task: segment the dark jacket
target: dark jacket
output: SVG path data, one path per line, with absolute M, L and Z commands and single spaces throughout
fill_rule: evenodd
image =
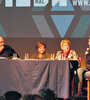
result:
M 19 55 L 15 52 L 16 51 L 9 46 L 8 45 L 4 45 L 4 48 L 0 54 L 0 57 L 5 57 L 12 58 L 14 53 L 16 53 L 18 58 L 19 58 Z

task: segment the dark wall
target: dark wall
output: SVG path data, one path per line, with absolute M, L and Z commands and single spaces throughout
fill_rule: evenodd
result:
M 30 56 L 34 53 L 36 52 L 35 47 L 35 46 L 38 41 L 42 41 L 45 42 L 46 46 L 47 44 L 47 52 L 52 53 L 56 53 L 60 48 L 60 41 L 63 39 L 59 38 L 5 38 L 5 44 L 8 44 L 9 45 L 17 51 L 21 58 L 24 58 L 25 53 L 29 53 L 30 55 Z M 88 39 L 86 38 L 68 38 L 71 42 L 71 49 L 75 50 L 79 56 L 80 57 L 82 58 L 82 68 L 84 66 L 85 58 L 85 54 L 84 56 L 85 52 L 85 51 L 88 46 Z

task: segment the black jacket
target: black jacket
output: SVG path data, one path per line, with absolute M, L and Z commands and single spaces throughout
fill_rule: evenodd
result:
M 16 51 L 9 46 L 8 45 L 4 45 L 4 48 L 0 54 L 1 57 L 5 57 L 12 58 L 14 53 L 16 53 L 18 58 L 19 58 L 19 55 L 15 52 Z

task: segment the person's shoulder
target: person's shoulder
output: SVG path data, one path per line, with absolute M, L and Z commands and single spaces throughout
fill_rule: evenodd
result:
M 51 55 L 47 52 L 45 52 L 46 55 Z
M 61 51 L 57 51 L 56 55 L 62 54 L 61 53 Z
M 70 53 L 76 53 L 76 51 L 74 50 L 70 50 Z
M 10 56 L 13 56 L 14 53 L 16 53 L 18 58 L 20 58 L 20 57 L 16 51 L 10 46 L 8 45 L 4 45 L 5 49 L 4 47 L 4 50 L 9 53 Z
M 37 55 L 37 53 L 33 53 L 31 56 L 31 59 L 35 59 Z
M 12 49 L 12 47 L 8 45 L 4 45 L 5 48 L 8 49 Z
M 46 56 L 50 56 L 50 53 L 46 52 L 45 53 Z
M 75 50 L 70 50 L 70 52 L 75 52 Z
M 36 53 L 31 54 L 36 56 L 38 54 Z
M 11 46 L 7 45 L 4 45 L 5 48 L 9 48 Z
M 85 54 L 86 57 L 90 57 L 90 53 L 86 53 L 88 54 Z

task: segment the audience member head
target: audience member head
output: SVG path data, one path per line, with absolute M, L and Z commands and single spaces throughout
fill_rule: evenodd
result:
M 33 95 L 29 94 L 28 95 L 24 95 L 20 100 L 43 100 L 41 96 L 37 95 Z
M 39 54 L 44 54 L 45 53 L 46 45 L 44 42 L 38 42 L 36 45 L 36 50 L 37 50 Z
M 31 100 L 32 96 L 33 95 L 28 94 L 26 95 L 24 95 L 24 96 L 19 99 L 21 100 Z
M 43 98 L 43 100 L 56 100 L 55 95 L 55 94 L 52 90 L 48 89 L 41 89 L 39 92 L 39 93 Z
M 65 39 L 66 40 L 62 40 L 61 43 L 61 48 L 65 54 L 66 53 L 70 50 L 70 41 Z
M 0 96 L 0 100 L 4 100 L 6 99 L 2 96 Z
M 32 95 L 32 100 L 43 100 L 41 96 L 37 95 Z
M 21 98 L 21 94 L 15 91 L 10 91 L 8 92 L 7 92 L 4 94 L 5 98 L 5 100 L 19 100 Z
M 0 38 L 0 51 L 1 53 L 4 48 L 4 39 L 1 35 Z

